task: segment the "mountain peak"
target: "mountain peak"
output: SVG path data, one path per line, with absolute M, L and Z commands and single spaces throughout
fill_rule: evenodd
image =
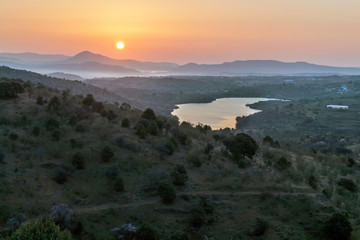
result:
M 100 62 L 107 61 L 107 62 L 112 59 L 107 57 L 100 54 L 98 54 L 88 51 L 83 51 L 77 54 L 72 57 L 69 58 L 68 61 L 75 62 L 86 62 L 93 61 Z

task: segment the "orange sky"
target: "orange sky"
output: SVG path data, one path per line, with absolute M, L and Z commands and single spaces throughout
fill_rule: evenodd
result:
M 125 58 L 156 61 L 215 63 L 227 61 L 251 59 L 273 59 L 285 61 L 305 61 L 323 64 L 345 66 L 360 66 L 360 0 L 354 0 L 218 0 L 134 0 L 128 1 L 114 0 L 0 0 L 0 52 L 28 52 L 74 54 L 86 50 L 121 59 Z M 116 42 L 120 40 L 124 41 L 126 46 L 123 50 L 116 50 Z

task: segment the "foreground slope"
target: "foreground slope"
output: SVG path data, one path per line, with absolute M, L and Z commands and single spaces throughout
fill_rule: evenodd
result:
M 0 83 L 20 83 L 24 90 L 0 100 L 0 133 L 1 179 L 0 192 L 2 201 L 0 205 L 2 233 L 6 234 L 17 227 L 8 219 L 24 219 L 34 220 L 48 215 L 52 206 L 66 202 L 73 211 L 75 216 L 69 226 L 74 239 L 114 239 L 110 230 L 126 223 L 139 227 L 146 223 L 158 232 L 160 239 L 169 239 L 175 231 L 183 231 L 192 239 L 202 239 L 206 236 L 216 239 L 250 239 L 262 235 L 267 239 L 326 239 L 323 227 L 334 213 L 343 213 L 351 221 L 354 237 L 358 230 L 358 201 L 357 184 L 360 180 L 358 174 L 358 159 L 343 155 L 338 156 L 288 149 L 266 138 L 264 143 L 258 142 L 260 147 L 252 158 L 235 156 L 236 152 L 230 143 L 235 138 L 231 132 L 214 132 L 206 126 L 194 127 L 187 123 L 179 124 L 174 120 L 154 115 L 151 110 L 143 112 L 124 104 L 121 109 L 115 105 L 102 103 L 90 96 L 84 97 L 71 95 L 68 91 L 61 92 L 38 85 L 3 78 Z M 165 191 L 162 202 L 158 189 L 163 180 L 175 183 L 176 198 L 171 197 L 172 190 Z

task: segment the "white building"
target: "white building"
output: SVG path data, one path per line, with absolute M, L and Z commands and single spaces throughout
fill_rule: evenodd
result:
M 347 109 L 350 108 L 346 105 L 327 105 L 327 108 L 338 109 Z

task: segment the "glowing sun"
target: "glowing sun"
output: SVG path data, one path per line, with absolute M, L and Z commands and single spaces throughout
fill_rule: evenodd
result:
M 119 43 L 118 41 L 116 45 L 118 49 L 123 49 L 125 45 L 124 44 L 123 42 L 119 41 Z

